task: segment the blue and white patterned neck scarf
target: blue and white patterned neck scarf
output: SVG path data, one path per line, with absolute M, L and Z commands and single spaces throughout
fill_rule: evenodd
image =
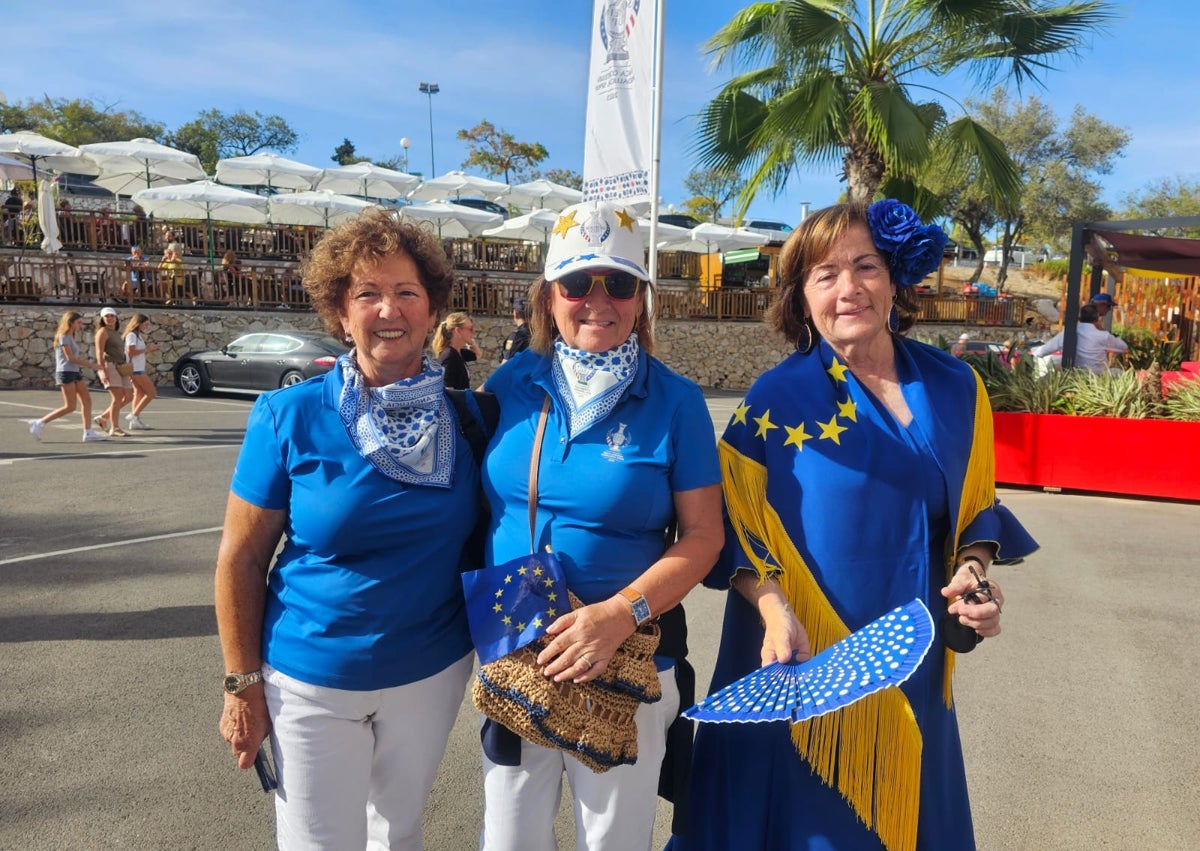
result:
M 572 438 L 606 417 L 613 409 L 636 375 L 640 349 L 636 332 L 623 344 L 606 352 L 594 353 L 572 348 L 560 338 L 555 340 L 552 372 L 557 390 L 568 411 L 568 433 Z
M 388 477 L 404 483 L 448 488 L 451 484 L 455 461 L 454 427 L 444 389 L 444 370 L 427 356 L 423 356 L 421 372 L 411 378 L 381 387 L 367 387 L 355 360 L 355 350 L 338 358 L 344 382 L 339 402 L 339 414 L 355 447 L 363 458 Z

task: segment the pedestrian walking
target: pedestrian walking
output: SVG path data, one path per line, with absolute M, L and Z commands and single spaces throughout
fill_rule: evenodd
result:
M 152 428 L 140 419 L 140 414 L 157 396 L 156 386 L 147 371 L 147 363 L 146 354 L 159 348 L 158 344 L 146 342 L 144 336 L 148 331 L 151 320 L 146 314 L 135 313 L 126 327 L 124 334 L 125 355 L 132 368 L 131 378 L 133 389 L 131 412 L 126 417 L 129 429 L 148 430 Z
M 83 325 L 83 315 L 76 311 L 66 311 L 61 318 L 54 337 L 55 368 L 55 380 L 62 393 L 63 405 L 39 419 L 30 421 L 30 431 L 35 440 L 40 441 L 46 424 L 75 411 L 77 407 L 82 407 L 83 442 L 105 440 L 106 436 L 91 429 L 91 405 L 90 390 L 81 370 L 86 367 L 97 371 L 101 370 L 100 364 L 87 361 L 81 354 L 75 335 L 79 333 Z

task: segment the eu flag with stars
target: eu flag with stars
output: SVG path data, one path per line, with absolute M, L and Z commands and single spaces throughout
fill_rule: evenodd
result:
M 556 556 L 548 552 L 525 555 L 502 564 L 460 574 L 465 594 L 470 632 L 481 664 L 488 664 L 530 643 L 543 635 L 551 622 L 570 609 L 563 570 Z

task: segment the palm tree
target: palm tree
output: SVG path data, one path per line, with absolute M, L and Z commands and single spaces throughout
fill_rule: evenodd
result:
M 987 86 L 1004 77 L 1018 84 L 1033 81 L 1060 55 L 1075 53 L 1113 14 L 1108 2 L 1068 2 L 1054 6 L 1035 0 L 780 0 L 756 3 L 741 10 L 706 45 L 717 67 L 743 68 L 702 111 L 697 151 L 703 166 L 750 174 L 738 204 L 743 214 L 756 193 L 763 188 L 781 189 L 798 163 L 825 165 L 841 160 L 851 200 L 871 200 L 886 178 L 888 192 L 930 212 L 937 199 L 920 186 L 920 176 L 931 160 L 972 170 L 995 199 L 1015 198 L 1020 180 L 1001 140 L 967 115 L 951 121 L 938 98 L 954 100 L 934 86 L 940 77 L 958 71 Z

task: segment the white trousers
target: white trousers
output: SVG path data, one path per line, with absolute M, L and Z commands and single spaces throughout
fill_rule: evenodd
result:
M 473 652 L 434 676 L 407 685 L 374 691 L 352 691 L 309 685 L 264 665 L 265 694 L 273 727 L 271 736 L 279 783 L 276 795 L 277 846 L 285 851 L 315 851 L 319 849 L 355 849 L 415 851 L 422 849 L 422 813 L 473 668 Z
M 658 673 L 663 695 L 659 702 L 640 705 L 635 716 L 638 732 L 638 756 L 635 764 L 615 767 L 599 775 L 566 753 L 521 740 L 521 764 L 515 767 L 497 766 L 483 755 L 485 799 L 484 827 L 480 844 L 481 851 L 556 851 L 554 824 L 562 794 L 562 777 L 565 771 L 572 794 L 578 851 L 650 851 L 656 811 L 658 777 L 666 746 L 666 733 L 679 710 L 679 696 L 673 669 Z

